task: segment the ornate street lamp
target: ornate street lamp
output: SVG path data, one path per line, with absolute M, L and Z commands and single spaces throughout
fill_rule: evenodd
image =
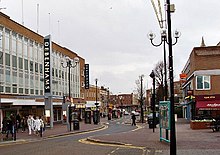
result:
M 164 58 L 164 87 L 163 92 L 164 100 L 166 101 L 168 96 L 168 92 L 167 91 L 168 87 L 167 82 L 167 74 L 166 59 L 166 43 L 169 44 L 169 42 L 167 40 L 167 34 L 166 29 L 162 29 L 161 32 L 161 40 L 159 44 L 155 44 L 153 41 L 156 36 L 153 32 L 151 32 L 148 34 L 148 38 L 150 39 L 152 45 L 156 47 L 159 47 L 163 42 Z M 175 41 L 176 42 L 172 43 L 172 46 L 176 44 L 178 40 L 178 39 L 181 35 L 182 34 L 178 31 L 176 29 L 173 35 L 175 39 Z M 162 81 L 162 87 L 163 85 L 163 79 Z
M 72 59 L 71 59 L 67 57 L 65 60 L 66 61 L 61 61 L 61 64 L 63 68 L 68 68 L 68 76 L 69 84 L 68 82 L 69 86 L 69 101 L 71 102 L 71 81 L 70 83 L 71 79 L 71 75 L 70 77 L 71 73 L 71 68 L 75 68 L 79 62 L 79 58 L 77 57 L 76 56 L 72 62 Z M 71 103 L 69 106 L 69 129 L 71 132 Z

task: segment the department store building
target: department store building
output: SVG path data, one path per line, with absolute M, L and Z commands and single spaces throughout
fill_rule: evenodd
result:
M 44 81 L 44 37 L 37 33 L 10 19 L 10 17 L 0 12 L 0 119 L 2 123 L 2 117 L 8 116 L 12 113 L 17 114 L 19 113 L 22 116 L 26 116 L 30 114 L 41 116 L 45 114 Z M 84 92 L 85 92 L 84 85 L 84 70 L 85 60 L 74 52 L 53 42 L 52 43 L 51 61 L 52 67 L 52 85 L 51 91 L 54 117 L 54 121 L 61 121 L 63 117 L 62 107 L 63 103 L 63 96 L 69 96 L 69 69 L 62 66 L 60 62 L 64 61 L 65 63 L 67 57 L 72 60 L 77 57 L 79 58 L 79 63 L 70 69 L 70 77 L 71 101 L 75 106 L 75 108 L 82 112 L 85 107 Z

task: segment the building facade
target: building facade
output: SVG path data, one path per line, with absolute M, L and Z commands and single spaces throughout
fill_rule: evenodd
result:
M 44 115 L 44 65 L 44 37 L 16 22 L 10 19 L 10 17 L 0 12 L 0 96 L 0 115 L 1 121 L 4 116 L 7 116 L 11 113 L 18 114 L 25 116 L 31 114 L 39 116 Z M 53 102 L 54 121 L 61 121 L 63 118 L 62 108 L 63 100 L 63 96 L 69 96 L 69 85 L 70 83 L 71 101 L 77 106 L 79 104 L 85 104 L 84 97 L 85 90 L 84 87 L 84 68 L 85 60 L 74 52 L 53 42 L 52 43 L 51 61 L 52 69 L 52 87 L 51 91 Z M 79 57 L 79 62 L 75 67 L 70 69 L 70 79 L 68 78 L 69 72 L 68 67 L 66 68 L 62 67 L 61 62 L 65 62 L 67 57 L 72 61 L 75 57 Z M 79 108 L 83 108 L 83 106 L 78 106 Z
M 220 46 L 209 46 L 195 47 L 192 51 L 186 64 L 182 72 L 186 77 L 184 82 L 182 86 L 185 99 L 185 101 L 183 113 L 185 118 L 189 119 L 195 119 L 199 117 L 202 118 L 212 117 L 216 117 L 220 116 L 220 78 Z

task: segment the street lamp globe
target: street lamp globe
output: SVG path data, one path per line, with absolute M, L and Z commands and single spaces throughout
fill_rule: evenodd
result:
M 175 38 L 179 38 L 181 36 L 181 32 L 177 30 L 176 29 L 173 35 Z
M 151 40 L 153 40 L 156 36 L 152 31 L 148 33 L 148 38 Z
M 162 29 L 161 30 L 161 36 L 162 38 L 166 38 L 167 34 L 166 29 L 164 28 Z

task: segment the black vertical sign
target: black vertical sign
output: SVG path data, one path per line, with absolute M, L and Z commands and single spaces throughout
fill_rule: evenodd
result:
M 89 89 L 89 64 L 85 64 L 85 72 L 84 70 L 85 78 L 85 89 Z
M 44 88 L 45 94 L 50 94 L 51 92 L 51 68 L 50 57 L 51 49 L 51 45 L 50 34 L 48 37 L 47 35 L 44 39 Z

